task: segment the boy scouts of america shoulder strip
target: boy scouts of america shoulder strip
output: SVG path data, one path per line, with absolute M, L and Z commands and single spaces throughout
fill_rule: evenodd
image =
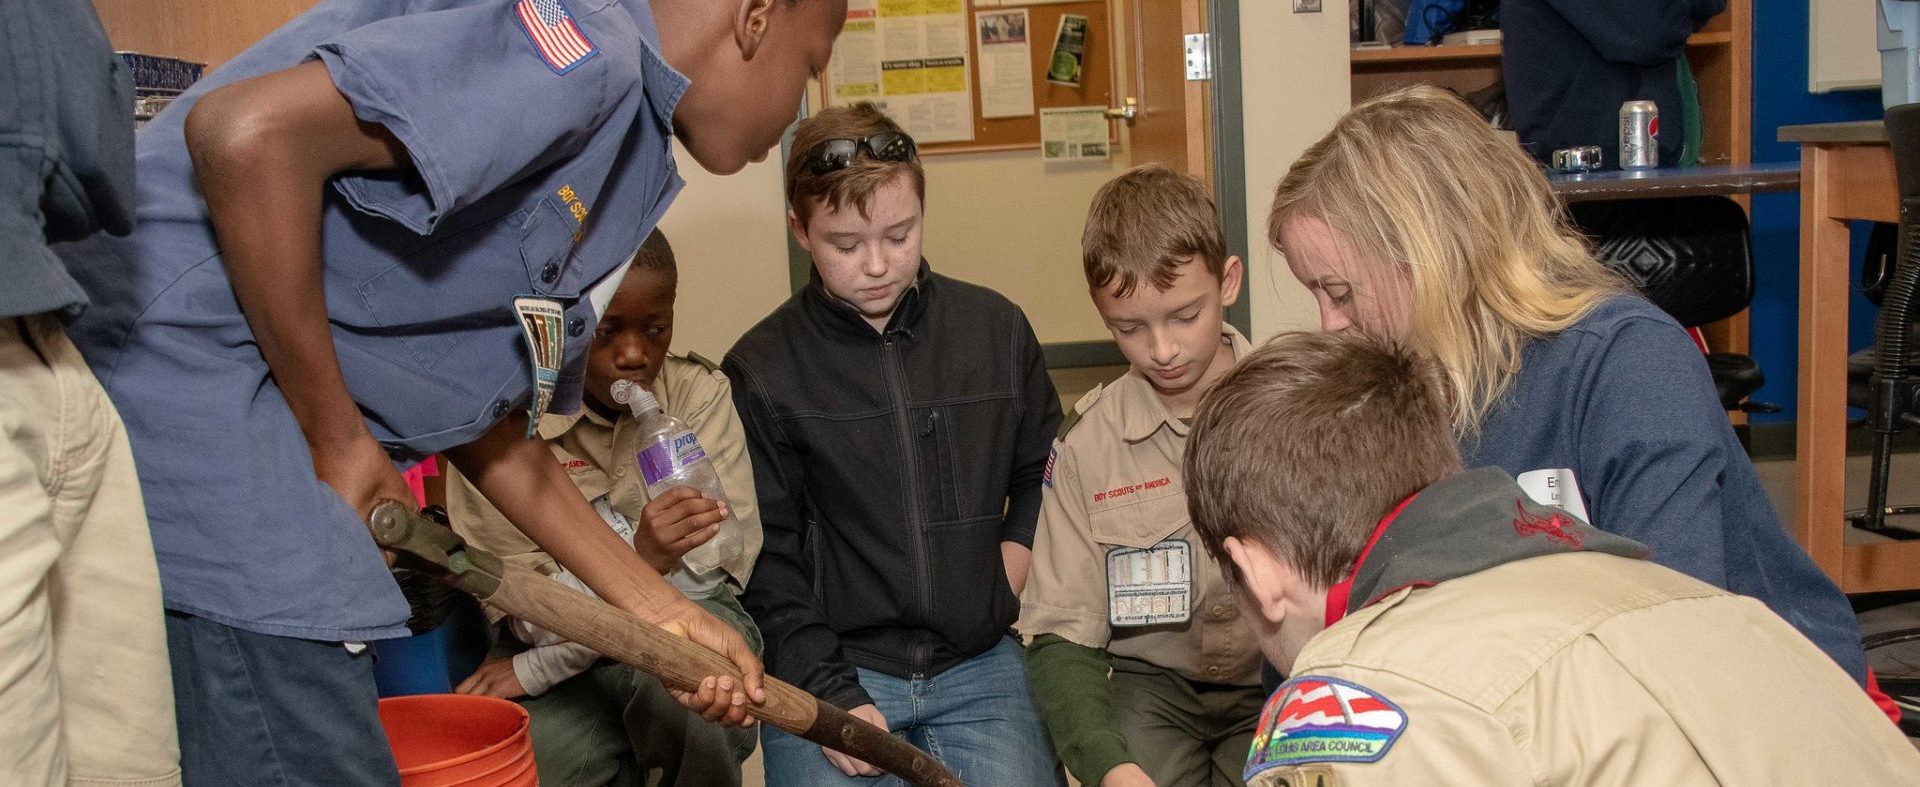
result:
M 1378 692 L 1357 684 L 1323 676 L 1305 675 L 1290 680 L 1272 695 L 1263 711 L 1249 754 L 1244 777 L 1251 784 L 1257 775 L 1266 771 L 1325 763 L 1371 763 L 1383 758 L 1408 726 L 1407 713 Z
M 563 0 L 520 0 L 512 10 L 521 28 L 540 57 L 555 73 L 564 75 L 601 51 L 586 37 Z
M 684 357 L 688 360 L 693 362 L 704 368 L 707 372 L 712 373 L 722 371 L 720 365 L 696 352 L 688 351 Z
M 1061 424 L 1057 432 L 1056 439 L 1064 441 L 1068 434 L 1080 421 L 1085 414 L 1099 401 L 1104 390 L 1104 383 L 1096 386 L 1080 398 L 1062 420 Z

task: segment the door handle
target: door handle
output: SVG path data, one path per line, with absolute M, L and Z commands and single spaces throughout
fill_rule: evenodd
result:
M 1105 117 L 1111 120 L 1122 120 L 1131 125 L 1139 114 L 1138 100 L 1134 97 L 1126 97 L 1122 107 L 1110 107 L 1105 110 Z

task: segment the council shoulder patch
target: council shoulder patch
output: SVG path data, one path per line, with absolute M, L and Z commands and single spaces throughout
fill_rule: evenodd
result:
M 1257 774 L 1273 769 L 1290 768 L 1317 763 L 1366 763 L 1381 760 L 1406 728 L 1408 719 L 1404 711 L 1382 695 L 1363 686 L 1329 677 L 1306 675 L 1290 680 L 1268 700 L 1250 750 L 1244 777 L 1251 784 Z
M 1309 765 L 1280 768 L 1265 771 L 1253 780 L 1248 782 L 1249 787 L 1339 787 L 1340 782 L 1331 765 L 1322 763 Z

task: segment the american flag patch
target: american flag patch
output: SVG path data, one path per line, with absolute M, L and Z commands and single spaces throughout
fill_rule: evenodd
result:
M 561 0 L 521 0 L 513 8 L 519 23 L 542 58 L 557 73 L 564 74 L 600 51 L 584 35 Z

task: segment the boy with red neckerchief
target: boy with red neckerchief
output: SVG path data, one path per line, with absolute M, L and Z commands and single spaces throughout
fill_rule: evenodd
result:
M 1184 468 L 1193 523 L 1209 553 L 1219 561 L 1266 656 L 1293 677 L 1268 699 L 1245 773 L 1252 787 L 1337 783 L 1620 784 L 1897 783 L 1920 767 L 1920 757 L 1830 658 L 1765 606 L 1645 560 L 1647 547 L 1534 501 L 1497 467 L 1464 472 L 1450 424 L 1448 390 L 1437 363 L 1362 332 L 1284 335 L 1248 356 L 1203 400 L 1189 436 Z

